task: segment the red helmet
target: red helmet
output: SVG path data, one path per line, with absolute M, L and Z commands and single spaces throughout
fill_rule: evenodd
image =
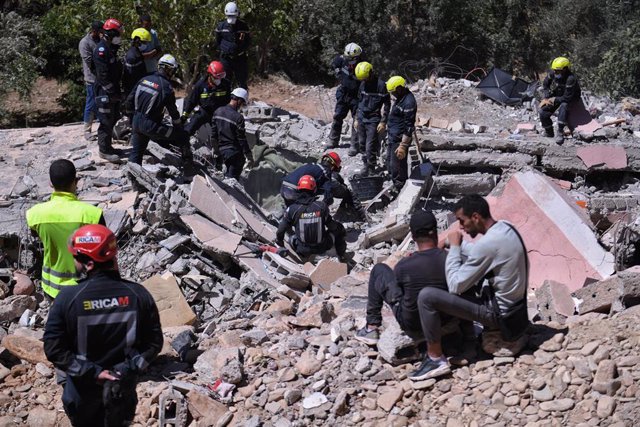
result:
M 313 176 L 309 175 L 304 175 L 299 179 L 298 184 L 298 190 L 305 190 L 314 192 L 316 189 L 316 182 Z
M 93 260 L 100 263 L 109 261 L 113 259 L 117 252 L 117 247 L 116 238 L 112 231 L 100 224 L 84 225 L 74 232 L 69 241 L 68 248 L 74 257 L 80 254 L 86 255 Z
M 341 159 L 339 155 L 335 152 L 332 151 L 323 155 L 322 160 L 325 161 L 325 160 L 332 166 L 335 171 L 339 171 L 341 168 Z
M 226 73 L 224 67 L 222 63 L 218 61 L 212 61 L 209 65 L 207 69 L 207 72 L 215 79 L 222 79 L 226 77 Z
M 103 30 L 107 31 L 110 30 L 115 30 L 121 33 L 122 33 L 123 29 L 123 27 L 122 23 L 118 20 L 113 18 L 108 18 L 103 25 Z

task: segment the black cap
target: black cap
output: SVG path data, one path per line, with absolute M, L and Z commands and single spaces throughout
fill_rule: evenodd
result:
M 95 31 L 98 31 L 102 29 L 103 25 L 104 25 L 102 21 L 93 21 L 91 25 L 91 29 Z
M 412 234 L 415 235 L 420 232 L 424 232 L 437 231 L 437 221 L 435 217 L 431 211 L 427 211 L 420 209 L 413 213 L 410 219 L 410 229 Z

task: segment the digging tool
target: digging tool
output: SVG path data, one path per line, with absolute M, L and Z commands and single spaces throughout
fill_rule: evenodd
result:
M 236 256 L 241 256 L 251 254 L 259 256 L 266 252 L 274 253 L 282 257 L 286 257 L 289 256 L 289 250 L 285 248 L 272 245 L 264 244 L 259 244 L 246 241 L 242 243 L 250 249 L 250 251 L 244 253 L 236 254 Z

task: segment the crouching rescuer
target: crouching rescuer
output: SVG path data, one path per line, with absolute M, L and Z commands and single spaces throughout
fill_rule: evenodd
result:
M 52 307 L 45 327 L 44 348 L 47 357 L 59 371 L 58 380 L 64 387 L 62 399 L 65 411 L 73 426 L 128 426 L 134 418 L 137 401 L 135 388 L 138 374 L 144 371 L 157 355 L 162 347 L 163 339 L 158 310 L 153 299 L 147 290 L 139 284 L 120 279 L 116 257 L 117 249 L 115 235 L 103 225 L 87 225 L 78 229 L 69 239 L 69 250 L 73 256 L 78 273 L 85 276 L 76 286 L 64 288 L 58 295 Z

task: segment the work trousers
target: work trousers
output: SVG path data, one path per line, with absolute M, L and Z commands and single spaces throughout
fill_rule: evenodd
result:
M 397 158 L 395 152 L 401 142 L 389 143 L 387 150 L 387 168 L 390 176 L 395 187 L 398 191 L 401 190 L 408 178 L 408 164 L 407 157 L 401 160 Z
M 478 297 L 468 292 L 461 296 L 449 293 L 448 291 L 441 289 L 429 287 L 421 290 L 418 297 L 418 305 L 422 330 L 428 343 L 440 343 L 442 335 L 442 315 L 449 315 L 462 320 L 478 322 L 490 329 L 495 329 L 499 328 L 493 309 Z
M 238 180 L 243 170 L 246 159 L 243 153 L 238 151 L 232 150 L 225 151 L 220 151 L 225 165 L 226 166 L 225 177 L 230 178 L 234 178 Z
M 222 54 L 220 60 L 224 67 L 226 74 L 226 78 L 232 81 L 234 76 L 238 86 L 248 90 L 248 62 L 246 53 L 235 56 L 233 56 Z
M 137 404 L 136 383 L 135 378 L 124 380 L 119 384 L 122 397 L 116 402 L 111 402 L 107 407 L 103 397 L 104 385 L 97 384 L 93 381 L 84 381 L 67 377 L 64 387 L 62 398 L 63 406 L 68 417 L 74 427 L 91 427 L 102 426 L 107 427 L 126 426 L 130 424 L 134 417 Z
M 298 237 L 295 235 L 290 238 L 290 243 L 295 252 L 302 257 L 307 257 L 311 255 L 320 255 L 332 249 L 334 245 L 334 241 L 332 237 L 329 233 L 325 233 L 322 243 L 312 246 L 300 241 Z M 336 252 L 339 253 L 338 248 L 336 248 Z M 344 250 L 341 252 L 344 253 Z M 346 244 L 345 247 L 346 250 Z
M 358 151 L 363 154 L 363 163 L 370 169 L 374 169 L 377 164 L 377 159 L 380 148 L 379 137 L 377 130 L 378 123 L 375 122 L 371 123 L 365 123 L 359 122 L 358 131 L 359 148 Z
M 331 130 L 329 138 L 333 148 L 338 147 L 342 130 L 343 121 L 350 112 L 353 119 L 356 119 L 356 114 L 358 102 L 357 98 L 342 94 L 341 88 L 338 88 L 338 92 L 336 94 L 336 103 Z M 357 130 L 352 128 L 352 132 L 351 137 L 352 141 L 357 141 Z
M 86 93 L 86 97 L 83 118 L 84 124 L 91 124 L 96 116 L 96 106 L 94 90 L 94 83 L 86 83 L 85 85 Z
M 195 134 L 203 125 L 210 122 L 212 117 L 209 113 L 204 110 L 205 109 L 200 108 L 199 110 L 192 115 L 187 123 L 185 124 L 184 129 L 190 136 Z
M 132 149 L 129 156 L 129 161 L 134 163 L 141 164 L 150 139 L 159 142 L 166 142 L 184 148 L 189 145 L 189 136 L 185 130 L 178 127 L 169 126 L 155 121 L 140 113 L 136 112 L 133 119 L 132 130 Z
M 96 92 L 95 100 L 97 111 L 97 115 L 99 122 L 99 126 L 97 131 L 98 143 L 100 152 L 108 154 L 112 151 L 112 143 L 113 129 L 120 116 L 119 111 L 120 101 L 114 101 L 109 95 L 101 93 L 100 88 Z
M 539 114 L 540 116 L 541 125 L 545 128 L 552 127 L 553 125 L 551 118 L 554 112 L 558 111 L 558 127 L 564 127 L 567 123 L 568 115 L 569 103 L 564 102 L 559 104 L 555 105 L 546 106 L 542 107 Z

